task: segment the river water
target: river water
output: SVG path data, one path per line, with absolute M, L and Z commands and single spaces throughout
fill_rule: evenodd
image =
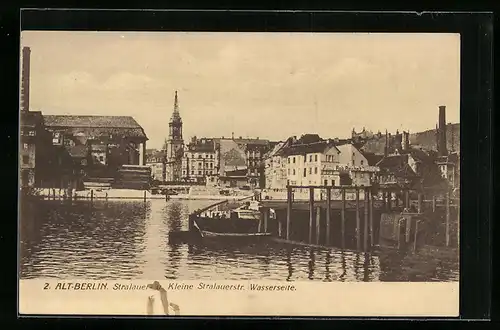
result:
M 362 281 L 458 281 L 458 260 L 410 255 L 397 252 L 380 252 L 373 254 L 349 252 L 338 249 L 322 250 L 274 244 L 260 245 L 215 245 L 169 244 L 169 231 L 187 230 L 189 213 L 214 203 L 210 201 L 174 201 L 152 200 L 147 202 L 139 201 L 95 202 L 91 208 L 88 201 L 79 201 L 71 205 L 50 201 L 41 201 L 23 206 L 23 212 L 20 222 L 20 275 L 22 279 L 37 278 L 80 279 L 143 279 L 216 280 L 247 280 L 264 279 L 269 280 Z

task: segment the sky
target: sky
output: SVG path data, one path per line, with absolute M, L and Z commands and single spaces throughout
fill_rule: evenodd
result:
M 173 110 L 174 93 L 177 89 L 185 142 L 192 137 L 229 137 L 234 132 L 235 137 L 258 137 L 262 139 L 283 140 L 290 136 L 314 133 L 326 138 L 349 137 L 352 129 L 379 131 L 409 130 L 415 132 L 434 128 L 438 118 L 438 106 L 447 106 L 447 122 L 459 123 L 460 83 L 460 36 L 456 34 L 289 33 L 153 32 L 32 31 L 23 31 L 20 45 L 31 47 L 30 110 L 41 110 L 44 114 L 117 115 L 133 116 L 144 129 L 149 139 L 147 148 L 160 148 L 168 134 L 168 122 Z

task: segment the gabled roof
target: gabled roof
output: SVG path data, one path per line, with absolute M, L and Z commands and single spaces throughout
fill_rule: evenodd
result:
M 384 155 L 377 154 L 373 153 L 365 152 L 361 152 L 366 159 L 367 159 L 369 167 L 370 166 L 376 166 L 384 157 Z
M 408 155 L 391 155 L 385 157 L 376 164 L 382 171 L 392 173 L 397 176 L 410 177 L 416 177 L 417 175 L 409 165 L 408 162 Z
M 325 152 L 329 148 L 333 147 L 340 152 L 338 148 L 334 144 L 327 141 L 320 141 L 320 142 L 305 144 L 294 144 L 279 151 L 279 154 L 283 156 L 297 155 L 301 155 L 311 153 L 321 153 Z

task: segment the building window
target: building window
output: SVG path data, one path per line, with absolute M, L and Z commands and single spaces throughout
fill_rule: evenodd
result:
M 306 168 L 304 168 L 303 175 L 305 178 L 306 176 Z
M 203 173 L 200 171 L 198 171 L 198 175 L 201 175 Z
M 23 158 L 23 164 L 29 164 L 29 157 L 28 155 L 24 155 Z
M 324 186 L 327 186 L 328 184 L 328 180 L 325 179 L 324 182 Z
M 23 149 L 26 149 L 24 150 L 28 149 L 28 144 L 27 143 L 23 143 Z
M 191 174 L 194 175 L 194 170 L 193 171 L 192 169 Z
M 290 164 L 290 158 L 287 159 L 288 164 Z
M 315 155 L 315 160 L 317 163 L 318 159 L 318 155 Z
M 309 168 L 309 174 L 312 174 L 312 168 Z
M 330 181 L 332 182 L 332 186 L 335 186 L 335 180 Z
M 183 175 L 186 175 L 186 171 L 183 171 Z
M 293 163 L 295 163 L 295 157 L 293 157 Z
M 295 169 L 293 169 L 293 175 L 297 174 L 295 173 Z
M 314 173 L 317 174 L 317 167 L 314 168 Z
M 102 161 L 104 161 L 104 157 L 103 156 L 99 156 L 99 160 Z
M 364 163 L 363 159 L 362 161 L 361 159 L 360 164 L 363 165 Z

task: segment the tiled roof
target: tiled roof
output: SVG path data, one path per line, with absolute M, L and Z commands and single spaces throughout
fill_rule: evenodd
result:
M 83 128 L 81 127 L 94 128 L 141 128 L 141 127 L 132 116 L 104 116 L 82 115 L 44 115 L 45 125 L 49 127 L 53 126 L 62 127 L 76 127 Z
M 188 144 L 188 149 L 189 151 L 198 152 L 215 152 L 215 143 L 213 139 L 205 139 L 201 140 L 195 141 L 197 142 Z
M 391 155 L 384 158 L 376 164 L 383 171 L 392 173 L 398 176 L 410 177 L 414 177 L 417 175 L 413 170 L 408 164 L 408 155 Z
M 326 141 L 319 142 L 306 144 L 295 144 L 285 148 L 279 151 L 279 154 L 283 156 L 296 155 L 311 153 L 320 153 L 324 152 L 327 148 L 332 147 L 337 147 L 333 143 L 329 143 Z
M 88 138 L 105 138 L 110 137 L 110 140 L 118 140 L 123 137 L 132 137 L 143 138 L 147 140 L 147 138 L 142 128 L 130 128 L 108 127 L 75 127 L 53 126 L 49 126 L 48 129 L 63 129 L 65 135 L 82 135 Z

